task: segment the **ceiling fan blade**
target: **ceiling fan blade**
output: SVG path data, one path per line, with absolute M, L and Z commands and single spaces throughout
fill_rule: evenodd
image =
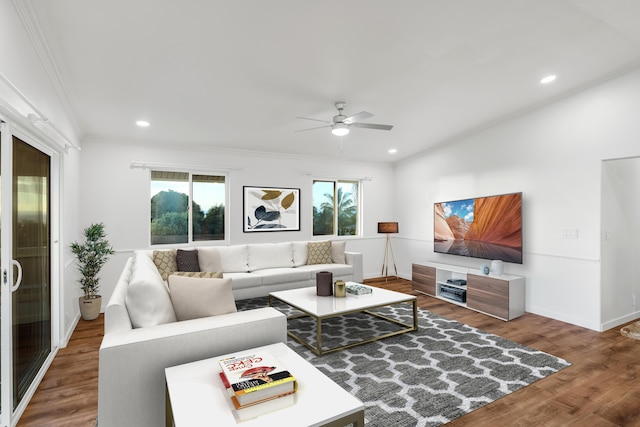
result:
M 385 130 L 390 131 L 393 127 L 393 125 L 374 124 L 366 123 L 353 123 L 349 126 L 363 128 L 367 128 L 381 130 Z
M 368 118 L 373 117 L 374 115 L 368 112 L 364 111 L 362 111 L 343 120 L 342 122 L 346 124 L 352 124 L 358 121 L 367 119 Z
M 302 132 L 312 130 L 324 128 L 331 127 L 331 125 L 323 125 L 325 126 L 321 126 L 312 128 L 297 130 L 294 132 Z
M 298 119 L 302 119 L 307 120 L 316 121 L 329 124 L 332 124 L 332 122 L 324 120 L 314 119 L 315 118 L 299 117 L 295 117 Z

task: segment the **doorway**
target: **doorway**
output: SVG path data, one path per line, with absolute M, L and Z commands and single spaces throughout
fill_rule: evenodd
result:
M 640 239 L 640 176 L 640 157 L 625 158 L 602 161 L 601 204 L 601 224 L 602 230 L 601 247 L 601 321 L 604 330 L 619 326 L 624 323 L 640 318 L 640 283 L 638 279 L 640 272 L 638 243 Z
M 0 242 L 1 285 L 0 300 L 0 374 L 1 382 L 0 406 L 1 426 L 12 426 L 16 423 L 50 361 L 52 352 L 51 231 L 51 156 L 14 135 L 6 123 L 0 126 L 0 197 L 1 201 Z

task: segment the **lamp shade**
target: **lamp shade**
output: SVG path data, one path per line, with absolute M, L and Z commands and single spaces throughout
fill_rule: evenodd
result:
M 378 233 L 398 233 L 398 222 L 379 222 L 378 225 Z
M 332 126 L 332 133 L 337 136 L 342 136 L 347 135 L 350 131 L 348 125 L 343 123 L 337 123 L 333 125 Z

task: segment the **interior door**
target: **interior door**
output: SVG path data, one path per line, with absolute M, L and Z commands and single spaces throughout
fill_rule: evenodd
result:
M 32 385 L 52 350 L 51 303 L 51 242 L 50 217 L 51 157 L 16 137 L 9 134 L 7 125 L 3 124 L 1 129 L 0 166 L 0 198 L 2 202 L 0 229 L 0 247 L 2 270 L 0 301 L 0 323 L 1 385 L 0 406 L 2 426 L 14 425 L 13 415 Z

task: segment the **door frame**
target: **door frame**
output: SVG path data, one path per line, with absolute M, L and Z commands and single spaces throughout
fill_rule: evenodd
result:
M 34 135 L 23 132 L 18 128 L 4 122 L 0 124 L 2 132 L 0 147 L 2 154 L 0 158 L 0 172 L 2 177 L 0 191 L 0 202 L 2 206 L 0 215 L 2 227 L 0 235 L 1 254 L 0 267 L 0 290 L 2 294 L 0 312 L 0 346 L 1 382 L 0 399 L 2 407 L 0 414 L 0 427 L 12 427 L 16 425 L 57 353 L 60 341 L 60 310 L 63 293 L 60 284 L 60 235 L 60 191 L 61 177 L 60 156 L 58 152 L 43 144 Z M 13 135 L 50 157 L 50 254 L 51 332 L 51 345 L 50 352 L 24 396 L 16 408 L 13 408 L 13 366 L 12 307 L 11 286 L 14 282 L 14 270 L 11 265 L 13 242 L 12 238 L 13 220 L 12 200 L 13 184 Z M 5 284 L 4 275 L 7 271 L 7 279 Z

